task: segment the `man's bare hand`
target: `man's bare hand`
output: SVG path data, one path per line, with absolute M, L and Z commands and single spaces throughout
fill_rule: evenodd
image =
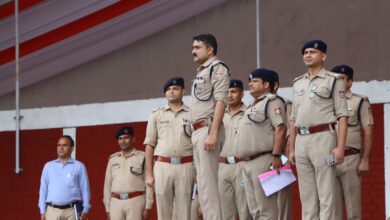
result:
M 335 159 L 335 163 L 338 165 L 343 163 L 344 161 L 344 152 L 343 148 L 339 147 L 336 147 L 336 148 L 332 150 L 332 153 Z
M 292 164 L 293 165 L 295 165 L 295 151 L 290 150 L 288 156 L 288 162 Z
M 215 149 L 215 146 L 217 142 L 217 137 L 213 135 L 211 135 L 209 134 L 206 139 L 204 145 L 204 149 L 207 151 L 211 151 Z
M 151 209 L 144 209 L 143 214 L 143 220 L 148 220 L 151 214 Z
M 272 161 L 273 170 L 276 170 L 278 174 L 280 173 L 279 170 L 282 166 L 282 162 L 280 157 L 274 157 L 273 156 Z
M 367 172 L 369 171 L 369 161 L 365 159 L 362 159 L 358 167 L 358 170 L 357 171 L 359 176 L 361 176 Z

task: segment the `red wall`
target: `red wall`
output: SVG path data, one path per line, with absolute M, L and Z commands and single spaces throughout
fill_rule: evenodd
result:
M 1 195 L 0 206 L 1 219 L 12 219 L 16 220 L 35 219 L 39 219 L 39 210 L 37 206 L 40 176 L 44 163 L 48 161 L 56 158 L 56 145 L 58 137 L 62 134 L 62 129 L 50 129 L 46 130 L 36 130 L 22 131 L 21 136 L 21 166 L 23 170 L 19 175 L 14 174 L 15 155 L 15 141 L 14 132 L 0 132 L 0 191 Z M 102 196 L 104 177 L 108 156 L 119 150 L 114 136 L 117 130 L 121 125 L 112 125 L 81 127 L 77 128 L 77 159 L 85 163 L 88 171 L 91 185 L 92 208 L 88 218 L 94 220 L 105 219 L 105 213 L 102 201 Z M 370 164 L 370 172 L 363 179 L 363 219 L 385 219 L 384 159 L 383 104 L 375 104 L 373 108 L 376 136 Z M 136 144 L 137 148 L 143 150 L 142 144 L 146 127 L 146 123 L 129 123 L 135 128 L 136 136 Z M 294 215 L 294 219 L 300 219 L 300 204 L 297 183 L 294 186 L 294 203 L 293 207 Z M 155 207 L 152 219 L 156 219 Z

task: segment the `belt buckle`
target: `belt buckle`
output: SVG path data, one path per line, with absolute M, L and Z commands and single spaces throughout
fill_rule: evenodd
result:
M 119 194 L 119 196 L 121 200 L 125 200 L 129 198 L 128 195 L 128 193 L 123 193 Z
M 234 156 L 228 156 L 226 159 L 227 163 L 230 164 L 235 164 L 236 162 Z
M 310 133 L 309 129 L 304 127 L 300 128 L 300 131 L 301 135 L 309 135 Z
M 171 164 L 172 164 L 176 165 L 182 163 L 180 161 L 180 157 L 171 157 Z

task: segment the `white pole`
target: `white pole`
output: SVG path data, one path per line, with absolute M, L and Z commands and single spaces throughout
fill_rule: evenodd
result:
M 16 151 L 15 158 L 15 174 L 19 174 L 21 170 L 20 167 L 20 119 L 19 98 L 19 36 L 18 11 L 19 13 L 18 6 L 18 0 L 15 0 L 15 66 L 16 70 L 15 75 L 15 96 L 16 112 L 15 123 L 16 121 L 15 136 L 16 140 L 15 153 Z
M 257 68 L 260 68 L 260 13 L 259 6 L 260 8 L 259 1 L 259 0 L 256 0 L 256 54 Z

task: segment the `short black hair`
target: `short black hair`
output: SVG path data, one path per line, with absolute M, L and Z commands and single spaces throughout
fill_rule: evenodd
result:
M 63 135 L 62 137 L 61 135 L 61 138 L 65 138 L 69 140 L 71 146 L 73 147 L 74 145 L 74 141 L 71 136 L 67 135 Z
M 194 36 L 193 39 L 195 41 L 202 41 L 206 46 L 214 48 L 213 49 L 214 56 L 215 55 L 217 55 L 218 47 L 217 41 L 214 35 L 210 34 L 199 34 L 201 35 Z

